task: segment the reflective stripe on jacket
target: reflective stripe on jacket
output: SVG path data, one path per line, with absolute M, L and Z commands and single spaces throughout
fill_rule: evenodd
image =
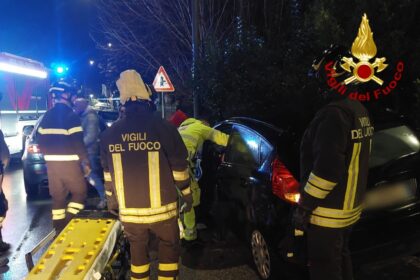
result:
M 352 225 L 359 219 L 362 211 L 362 202 L 367 184 L 368 164 L 373 127 L 366 110 L 360 102 L 352 100 L 346 98 L 342 100 L 331 103 L 322 109 L 315 117 L 305 132 L 301 145 L 301 183 L 301 199 L 300 204 L 304 207 L 313 210 L 310 222 L 315 225 L 332 228 L 340 228 Z
M 68 161 L 87 160 L 87 155 L 83 140 L 83 131 L 79 117 L 74 113 L 70 107 L 62 103 L 57 103 L 54 107 L 46 112 L 39 125 L 37 132 L 38 143 L 46 161 Z
M 103 166 L 106 192 L 109 198 L 116 198 L 121 221 L 129 223 L 150 224 L 170 219 L 178 215 L 177 205 L 178 197 L 176 185 L 184 195 L 190 194 L 190 177 L 188 172 L 187 151 L 181 138 L 175 127 L 169 123 L 147 112 L 137 112 L 136 114 L 128 115 L 123 119 L 117 121 L 101 135 L 100 140 L 101 161 Z

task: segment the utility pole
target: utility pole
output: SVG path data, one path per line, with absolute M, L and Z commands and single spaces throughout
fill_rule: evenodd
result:
M 192 89 L 193 99 L 193 109 L 194 117 L 198 117 L 199 113 L 199 106 L 198 93 L 196 87 L 196 80 L 197 74 L 196 76 L 197 67 L 196 63 L 197 63 L 199 52 L 199 42 L 200 38 L 199 29 L 199 0 L 192 0 L 192 75 L 193 85 Z

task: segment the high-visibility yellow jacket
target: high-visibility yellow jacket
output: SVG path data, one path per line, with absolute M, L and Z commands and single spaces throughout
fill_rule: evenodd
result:
M 178 129 L 179 132 L 188 151 L 190 162 L 194 157 L 199 149 L 200 150 L 202 146 L 204 141 L 208 140 L 222 146 L 227 146 L 229 135 L 226 134 L 218 130 L 212 128 L 205 124 L 201 121 L 194 118 L 189 118 L 183 122 Z
M 359 102 L 347 98 L 342 100 L 333 102 L 323 108 L 315 117 L 305 132 L 301 145 L 301 180 L 302 184 L 300 205 L 312 211 L 310 222 L 319 226 L 333 228 L 342 228 L 354 224 L 360 217 L 362 210 L 362 203 L 367 183 L 368 165 L 373 128 L 367 112 L 363 105 Z
M 159 222 L 173 218 L 178 215 L 177 204 L 178 197 L 176 185 L 184 196 L 191 195 L 190 184 L 190 176 L 188 170 L 187 151 L 178 132 L 174 126 L 149 112 L 145 111 L 131 113 L 116 122 L 109 128 L 103 132 L 100 138 L 101 162 L 103 166 L 106 192 L 109 201 L 117 200 L 120 218 L 121 222 L 143 224 L 149 224 Z

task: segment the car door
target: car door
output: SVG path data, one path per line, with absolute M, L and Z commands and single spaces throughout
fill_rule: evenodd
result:
M 226 147 L 219 146 L 211 141 L 205 141 L 203 144 L 202 155 L 201 153 L 202 159 L 201 166 L 203 170 L 203 174 L 199 182 L 200 187 L 201 191 L 201 200 L 200 204 L 204 212 L 208 211 L 209 212 L 216 197 L 217 188 L 216 190 L 217 182 L 217 171 L 224 153 L 226 151 Z M 224 122 L 214 127 L 214 128 L 230 136 L 233 124 L 228 122 Z
M 239 221 L 243 220 L 244 216 L 244 212 L 249 201 L 249 186 L 253 184 L 255 180 L 255 170 L 259 169 L 260 159 L 260 146 L 261 140 L 259 135 L 253 131 L 241 125 L 234 125 L 229 140 L 228 147 L 217 172 L 217 184 L 222 197 L 232 203 L 235 208 Z

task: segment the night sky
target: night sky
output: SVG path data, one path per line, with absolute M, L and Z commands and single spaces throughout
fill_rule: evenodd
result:
M 67 63 L 72 71 L 73 76 L 78 77 L 86 69 L 89 58 L 95 57 L 95 49 L 93 41 L 89 38 L 89 31 L 95 20 L 93 13 L 94 8 L 91 1 L 95 0 L 0 0 L 0 52 L 7 52 L 41 61 L 45 66 L 49 67 L 52 62 L 63 62 Z

